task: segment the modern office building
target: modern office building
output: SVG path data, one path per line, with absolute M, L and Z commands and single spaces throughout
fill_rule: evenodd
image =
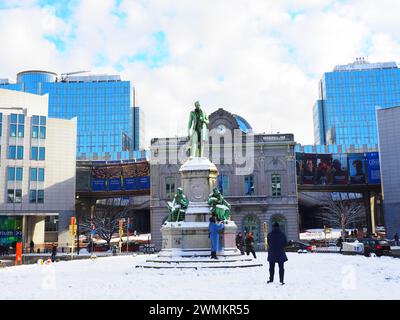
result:
M 361 146 L 365 145 L 364 149 L 377 149 L 378 142 L 375 110 L 376 106 L 384 108 L 400 105 L 400 70 L 395 62 L 371 63 L 362 58 L 357 58 L 355 62 L 345 65 L 337 65 L 333 71 L 324 73 L 318 87 L 319 97 L 313 108 L 314 131 L 315 145 L 329 145 L 333 144 L 340 145 L 345 149 L 351 144 Z
M 57 242 L 59 246 L 65 246 L 70 242 L 68 229 L 69 221 L 75 210 L 76 133 L 76 118 L 70 120 L 49 118 L 47 113 L 49 96 L 0 89 L 0 221 L 0 244 L 8 246 L 21 241 L 28 247 L 31 240 L 35 242 L 35 248 L 43 248 L 46 243 Z
M 49 94 L 49 107 L 48 114 L 50 118 L 70 119 L 77 117 L 78 121 L 77 140 L 77 160 L 121 160 L 137 158 L 143 158 L 142 152 L 138 151 L 142 148 L 144 139 L 142 121 L 142 111 L 135 103 L 135 91 L 130 81 L 122 81 L 120 75 L 76 75 L 84 72 L 77 72 L 58 75 L 52 72 L 33 70 L 18 73 L 16 83 L 11 83 L 6 79 L 0 79 L 0 88 L 22 91 L 41 95 Z
M 217 166 L 219 173 L 218 181 L 219 187 L 225 198 L 231 205 L 232 218 L 238 226 L 238 231 L 253 232 L 261 250 L 264 244 L 263 235 L 263 226 L 266 222 L 269 230 L 273 222 L 278 222 L 289 239 L 298 239 L 299 235 L 298 214 L 298 205 L 294 148 L 295 144 L 293 134 L 254 134 L 248 122 L 244 119 L 223 109 L 219 109 L 209 115 L 209 126 L 210 138 L 209 159 Z M 152 241 L 159 250 L 162 242 L 160 229 L 168 215 L 167 204 L 173 197 L 178 187 L 182 187 L 179 169 L 187 157 L 186 148 L 188 141 L 187 137 L 179 138 L 153 138 L 151 142 L 150 181 L 150 216 Z M 231 137 L 238 134 L 237 142 Z
M 380 162 L 380 167 L 383 195 L 383 203 L 385 223 L 388 238 L 392 240 L 394 235 L 397 231 L 400 235 L 400 163 L 399 159 L 400 153 L 400 107 L 392 107 L 394 108 L 378 109 L 377 112 L 379 142 Z

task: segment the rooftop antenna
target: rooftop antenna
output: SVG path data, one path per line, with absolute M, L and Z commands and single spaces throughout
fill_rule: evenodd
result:
M 91 72 L 89 71 L 74 71 L 76 72 L 61 73 L 61 81 L 65 81 L 68 77 L 70 75 L 84 73 Z

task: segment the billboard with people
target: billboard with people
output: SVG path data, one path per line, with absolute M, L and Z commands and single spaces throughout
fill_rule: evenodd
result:
M 366 179 L 365 164 L 364 154 L 356 153 L 358 154 L 349 154 L 349 163 L 350 183 L 353 184 L 364 184 L 366 183 Z
M 307 185 L 335 185 L 358 184 L 380 184 L 380 179 L 379 152 L 369 152 L 367 153 L 320 154 L 308 153 L 296 153 L 296 161 L 297 183 Z

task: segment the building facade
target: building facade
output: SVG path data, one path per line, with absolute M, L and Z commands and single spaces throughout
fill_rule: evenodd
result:
M 47 242 L 58 242 L 59 246 L 65 246 L 70 242 L 68 227 L 70 219 L 75 210 L 76 131 L 76 118 L 70 120 L 49 118 L 47 114 L 48 106 L 48 95 L 41 96 L 32 94 L 0 89 L 0 189 L 2 193 L 0 197 L 0 241 L 2 245 L 13 245 L 13 243 L 22 241 L 27 247 L 32 239 L 36 248 L 43 248 Z
M 334 144 L 343 146 L 354 145 L 364 146 L 369 149 L 373 148 L 377 149 L 378 142 L 375 110 L 377 106 L 383 108 L 391 107 L 400 104 L 400 70 L 395 62 L 370 63 L 358 57 L 354 63 L 336 66 L 333 71 L 324 73 L 318 87 L 319 97 L 313 108 L 314 132 L 315 144 L 320 145 Z
M 294 150 L 295 142 L 292 134 L 253 134 L 251 127 L 246 120 L 239 116 L 230 113 L 222 109 L 219 109 L 209 116 L 209 149 L 209 159 L 217 166 L 219 173 L 218 181 L 219 187 L 224 196 L 232 206 L 232 218 L 238 226 L 238 231 L 253 232 L 259 245 L 263 245 L 263 226 L 265 221 L 269 230 L 273 222 L 277 221 L 290 239 L 298 239 L 298 206 Z M 177 188 L 181 186 L 181 179 L 179 168 L 187 158 L 187 148 L 188 138 L 153 138 L 151 144 L 151 151 L 150 172 L 151 176 L 150 211 L 152 241 L 159 250 L 161 246 L 161 235 L 160 228 L 168 215 L 167 204 L 173 197 Z
M 119 75 L 97 75 L 79 76 L 74 73 L 58 75 L 52 72 L 33 70 L 18 73 L 16 83 L 11 83 L 6 79 L 0 80 L 0 88 L 15 90 L 42 95 L 49 94 L 49 104 L 48 117 L 53 118 L 71 119 L 77 116 L 77 160 L 113 160 L 141 158 L 140 150 L 144 142 L 143 130 L 140 125 L 142 113 L 139 107 L 135 106 L 135 91 L 130 81 L 122 81 Z
M 393 237 L 396 232 L 400 234 L 400 164 L 399 160 L 400 150 L 400 129 L 399 125 L 400 121 L 400 107 L 392 107 L 394 108 L 380 109 L 377 110 L 378 131 L 379 139 L 380 167 L 383 196 L 383 203 L 385 222 L 388 239 L 393 239 Z

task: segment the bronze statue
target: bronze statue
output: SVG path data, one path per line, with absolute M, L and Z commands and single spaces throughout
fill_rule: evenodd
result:
M 195 103 L 195 110 L 191 111 L 188 126 L 188 132 L 190 143 L 190 158 L 199 157 L 204 157 L 204 145 L 208 138 L 208 128 L 209 120 L 207 114 L 200 108 L 200 104 L 197 100 Z
M 169 212 L 169 214 L 167 220 L 169 222 L 174 222 L 183 221 L 185 217 L 185 213 L 189 203 L 189 201 L 185 195 L 183 193 L 183 189 L 181 188 L 177 188 L 177 193 L 176 193 L 172 202 L 168 202 L 167 205 Z
M 230 210 L 231 206 L 224 198 L 217 187 L 213 188 L 213 193 L 210 194 L 208 198 L 208 203 L 211 207 L 210 210 L 213 215 L 213 213 L 217 216 L 217 220 L 220 221 L 226 220 L 230 220 Z

